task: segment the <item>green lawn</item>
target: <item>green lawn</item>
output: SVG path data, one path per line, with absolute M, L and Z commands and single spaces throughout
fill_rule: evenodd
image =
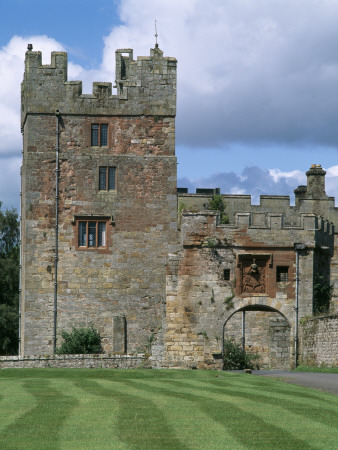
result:
M 274 379 L 246 374 L 209 371 L 147 370 L 23 369 L 0 370 L 0 449 L 201 449 L 338 449 L 338 396 L 284 383 Z

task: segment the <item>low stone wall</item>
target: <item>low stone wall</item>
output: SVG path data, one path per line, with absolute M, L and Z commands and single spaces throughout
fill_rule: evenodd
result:
M 338 315 L 333 315 L 313 318 L 308 320 L 300 325 L 300 365 L 317 366 L 338 367 Z
M 112 368 L 133 369 L 145 367 L 151 367 L 147 357 L 143 354 L 135 355 L 118 355 L 110 356 L 102 354 L 104 355 L 66 355 L 44 356 L 32 356 L 28 357 L 12 356 L 4 356 L 0 357 L 0 369 L 13 368 L 104 368 L 108 369 Z

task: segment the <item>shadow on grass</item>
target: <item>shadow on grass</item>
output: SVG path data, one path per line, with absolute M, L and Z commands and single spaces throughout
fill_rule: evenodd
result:
M 160 409 L 156 407 L 155 403 L 146 399 L 108 389 L 102 386 L 94 380 L 82 379 L 74 382 L 77 387 L 93 395 L 97 395 L 117 401 L 119 405 L 118 426 L 118 437 L 120 442 L 128 445 L 128 448 L 144 448 L 171 449 L 175 448 L 184 449 L 186 448 L 175 435 L 174 430 L 167 425 L 165 418 Z
M 14 422 L 6 427 L 1 434 L 0 439 L 0 445 L 1 449 L 17 449 L 22 448 L 41 449 L 57 449 L 59 435 L 65 421 L 72 411 L 74 407 L 78 404 L 77 400 L 72 397 L 65 395 L 60 391 L 51 387 L 49 381 L 41 378 L 37 379 L 26 380 L 23 385 L 26 390 L 29 394 L 33 395 L 36 401 L 36 406 L 21 416 Z

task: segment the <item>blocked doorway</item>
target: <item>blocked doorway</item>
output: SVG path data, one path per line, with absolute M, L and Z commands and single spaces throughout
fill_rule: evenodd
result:
M 286 318 L 278 311 L 270 307 L 259 305 L 251 305 L 240 309 L 233 313 L 227 320 L 224 325 L 224 339 L 232 339 L 243 346 L 247 352 L 259 353 L 260 357 L 258 361 L 258 365 L 260 369 L 281 369 L 286 370 L 290 369 L 290 325 Z

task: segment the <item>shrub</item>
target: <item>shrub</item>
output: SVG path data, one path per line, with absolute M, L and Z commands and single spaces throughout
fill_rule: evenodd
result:
M 71 332 L 62 331 L 61 335 L 64 341 L 60 347 L 56 349 L 56 354 L 93 354 L 102 353 L 101 337 L 98 331 L 92 326 L 88 328 L 73 328 Z
M 313 289 L 314 293 L 314 304 L 313 306 L 314 314 L 321 314 L 329 312 L 332 296 L 334 289 L 334 284 L 330 285 L 328 281 L 322 276 L 316 275 L 314 281 L 314 285 Z
M 226 224 L 230 222 L 229 221 L 228 217 L 225 213 L 225 205 L 222 196 L 219 194 L 214 194 L 212 198 L 209 202 L 208 205 L 208 209 L 216 211 L 218 211 L 220 215 L 220 219 L 222 224 Z
M 256 353 L 248 353 L 243 350 L 241 345 L 236 343 L 233 339 L 226 339 L 224 342 L 224 353 L 223 357 L 224 363 L 224 370 L 235 370 L 252 369 L 257 368 L 257 363 L 255 363 L 260 356 Z

